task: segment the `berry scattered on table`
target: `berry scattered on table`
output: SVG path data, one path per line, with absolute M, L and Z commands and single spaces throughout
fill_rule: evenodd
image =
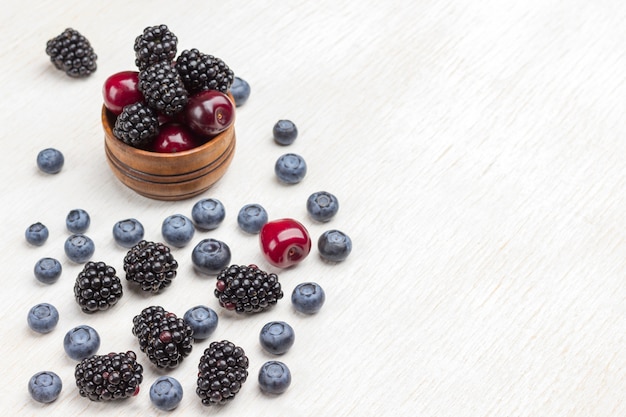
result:
M 352 250 L 352 241 L 348 235 L 341 231 L 332 229 L 325 232 L 318 238 L 318 252 L 323 259 L 332 262 L 339 262 L 343 261 L 348 257 Z
M 103 85 L 102 92 L 104 104 L 106 108 L 116 115 L 120 114 L 125 106 L 143 101 L 143 96 L 138 88 L 138 71 L 121 71 L 108 77 Z
M 25 232 L 25 237 L 28 243 L 37 246 L 42 246 L 47 240 L 49 236 L 49 231 L 47 227 L 40 222 L 36 222 L 28 227 Z
M 302 181 L 302 179 L 306 176 L 307 170 L 307 166 L 305 161 L 302 156 L 292 153 L 288 153 L 280 156 L 276 161 L 274 170 L 277 177 L 281 182 L 288 184 L 296 184 Z
M 54 148 L 46 148 L 39 152 L 36 160 L 39 170 L 47 174 L 56 174 L 60 172 L 64 164 L 64 157 L 62 153 L 58 150 Z
M 200 305 L 192 308 L 186 311 L 183 317 L 186 322 L 192 327 L 194 340 L 202 340 L 207 338 L 216 330 L 218 323 L 218 315 L 214 310 L 206 306 Z
M 292 327 L 287 323 L 283 321 L 273 321 L 265 324 L 261 330 L 259 336 L 260 343 L 264 350 L 273 354 L 278 355 L 286 353 L 293 345 L 295 341 L 295 333 Z
M 335 216 L 339 209 L 339 203 L 337 197 L 331 193 L 324 191 L 320 191 L 312 194 L 308 197 L 306 204 L 306 208 L 309 215 L 313 220 L 320 222 L 326 222 L 330 220 Z
M 264 207 L 256 203 L 251 203 L 243 206 L 238 213 L 237 220 L 238 226 L 244 231 L 251 234 L 258 234 L 263 226 L 268 222 L 268 214 Z
M 181 248 L 185 246 L 192 240 L 195 233 L 195 229 L 192 220 L 181 214 L 175 214 L 167 217 L 162 223 L 161 232 L 164 239 L 169 245 L 179 248 Z
M 175 368 L 191 353 L 193 338 L 193 329 L 183 318 L 179 318 L 173 313 L 166 311 L 161 306 L 152 306 L 146 308 L 138 315 L 133 318 L 132 334 L 137 337 L 141 351 L 145 353 L 150 361 L 159 368 Z
M 210 238 L 201 240 L 192 251 L 191 259 L 194 266 L 199 272 L 209 275 L 215 275 L 230 264 L 231 258 L 231 252 L 229 246 L 225 243 L 216 239 Z
M 66 333 L 63 342 L 63 346 L 66 353 L 70 358 L 79 361 L 95 354 L 99 348 L 101 341 L 99 335 L 95 329 L 87 325 L 80 325 L 73 328 Z
M 294 142 L 298 135 L 298 131 L 296 125 L 290 120 L 286 120 L 280 119 L 273 127 L 273 137 L 276 143 L 285 146 L 290 145 Z
M 138 394 L 143 377 L 143 366 L 136 361 L 136 355 L 132 350 L 124 353 L 110 353 L 106 355 L 94 355 L 84 359 L 76 365 L 74 375 L 80 395 L 92 401 L 108 401 L 129 398 Z
M 117 277 L 115 268 L 102 262 L 90 262 L 85 263 L 83 270 L 77 276 L 74 287 L 74 295 L 77 302 L 83 312 L 88 313 L 93 313 L 97 311 L 105 311 L 116 304 L 123 295 L 121 280 Z
M 235 106 L 227 95 L 221 92 L 213 90 L 205 90 L 191 96 L 184 110 L 184 120 L 191 130 L 198 134 L 208 138 L 213 137 L 229 128 L 234 121 L 235 115 Z
M 68 230 L 72 233 L 82 233 L 86 232 L 90 225 L 90 216 L 86 210 L 82 209 L 73 209 L 67 214 L 66 219 L 66 226 Z
M 225 207 L 219 200 L 212 198 L 205 198 L 207 199 L 202 199 L 196 202 L 192 208 L 191 215 L 196 227 L 202 230 L 212 230 L 217 228 L 223 221 L 225 217 Z
M 284 218 L 271 221 L 266 223 L 261 229 L 259 235 L 259 241 L 262 252 L 266 260 L 271 264 L 280 268 L 284 268 L 296 265 L 305 259 L 310 253 L 312 242 L 308 231 L 302 223 L 290 218 Z
M 233 310 L 239 313 L 255 313 L 263 311 L 275 305 L 284 295 L 277 274 L 264 272 L 255 265 L 231 265 L 221 271 L 218 275 L 214 294 L 218 299 L 220 305 L 228 310 Z
M 287 390 L 291 383 L 291 373 L 288 367 L 283 362 L 277 361 L 268 361 L 261 366 L 258 376 L 258 382 L 262 391 L 269 394 L 281 394 Z
M 38 260 L 35 265 L 34 270 L 34 274 L 37 280 L 42 283 L 50 285 L 58 281 L 62 273 L 62 266 L 60 262 L 54 258 L 46 257 Z
M 159 123 L 157 113 L 143 102 L 138 102 L 124 107 L 121 113 L 116 120 L 112 131 L 116 138 L 131 146 L 138 148 L 143 148 L 149 145 L 153 139 L 157 137 L 159 129 Z
M 144 237 L 144 227 L 137 219 L 129 218 L 116 222 L 112 230 L 113 237 L 117 244 L 125 248 L 131 248 L 141 241 Z
M 59 314 L 57 309 L 52 305 L 48 303 L 41 303 L 32 307 L 29 311 L 27 317 L 27 323 L 32 330 L 38 333 L 45 334 L 51 332 L 57 326 L 59 319 Z
M 226 64 L 223 60 L 212 55 L 203 53 L 194 47 L 193 49 L 182 51 L 176 60 L 176 68 L 189 94 L 193 94 L 205 90 L 215 90 L 226 94 L 234 80 L 234 76 L 233 72 Z
M 148 106 L 159 112 L 169 116 L 173 116 L 183 110 L 189 99 L 188 95 L 181 78 L 175 68 L 170 61 L 161 61 L 152 64 L 139 72 L 139 82 L 138 86 Z
M 67 238 L 64 245 L 64 250 L 68 258 L 75 263 L 85 263 L 92 257 L 95 251 L 95 245 L 92 239 L 83 234 L 73 234 Z
M 169 248 L 166 244 L 142 240 L 130 249 L 127 253 L 124 259 L 124 270 L 126 274 L 126 279 L 137 284 L 145 292 L 157 293 L 169 286 L 177 274 L 178 263 L 174 258 Z
M 291 295 L 291 301 L 294 308 L 299 312 L 306 314 L 315 314 L 321 309 L 325 301 L 325 293 L 321 286 L 314 282 L 305 282 L 297 285 L 294 289 Z
M 50 59 L 57 69 L 64 71 L 69 76 L 75 78 L 87 77 L 97 69 L 97 57 L 89 41 L 77 31 L 71 28 L 67 28 L 64 32 L 52 39 L 48 40 L 46 47 L 46 52 Z
M 251 87 L 247 81 L 237 76 L 235 76 L 232 84 L 230 88 L 230 92 L 234 99 L 236 107 L 243 106 L 247 101 L 251 93 Z
M 170 122 L 160 125 L 158 134 L 156 138 L 152 143 L 149 150 L 161 153 L 173 153 L 186 151 L 194 148 L 200 145 L 201 142 L 197 136 L 188 128 L 184 125 L 174 122 Z
M 62 389 L 62 381 L 58 375 L 51 371 L 41 371 L 33 375 L 29 381 L 28 386 L 28 390 L 33 400 L 42 403 L 51 403 L 57 399 Z
M 183 388 L 178 380 L 170 376 L 162 376 L 157 378 L 150 388 L 149 393 L 150 401 L 157 409 L 165 411 L 170 411 L 176 408 L 182 400 L 183 396 Z
M 135 59 L 135 63 L 138 68 L 142 70 L 155 63 L 162 62 L 172 62 L 177 52 L 177 48 L 178 40 L 175 34 L 170 31 L 166 24 L 152 26 L 146 27 L 141 34 L 137 36 L 134 43 Z
M 227 340 L 212 342 L 204 352 L 200 359 L 198 370 L 197 386 L 196 393 L 201 399 L 203 405 L 208 406 L 226 403 L 233 400 L 245 382 L 248 376 L 248 371 L 249 361 L 245 353 L 244 349 Z

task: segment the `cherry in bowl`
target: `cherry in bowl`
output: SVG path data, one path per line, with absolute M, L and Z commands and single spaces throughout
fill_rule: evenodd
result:
M 169 122 L 160 126 L 158 136 L 151 145 L 151 151 L 163 153 L 171 153 L 180 152 L 192 149 L 200 145 L 201 141 L 196 136 L 196 135 L 185 126 L 181 124 L 173 122 Z
M 198 93 L 189 98 L 189 100 L 184 110 L 184 120 L 191 130 L 202 136 L 210 138 L 224 131 L 234 122 L 235 110 L 235 106 L 228 96 L 216 90 L 206 90 Z
M 274 266 L 281 268 L 286 268 L 298 264 L 307 257 L 311 249 L 311 239 L 309 233 L 302 223 L 290 218 L 285 218 L 267 222 L 262 228 L 259 234 L 260 244 L 261 249 L 267 261 Z
M 143 96 L 138 87 L 138 71 L 121 71 L 110 76 L 106 79 L 102 89 L 103 99 L 106 108 L 116 115 L 120 114 L 126 105 L 133 104 L 143 100 Z

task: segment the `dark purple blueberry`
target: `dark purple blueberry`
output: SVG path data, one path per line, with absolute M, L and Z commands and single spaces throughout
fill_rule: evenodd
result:
M 164 240 L 170 245 L 176 247 L 181 248 L 188 244 L 193 238 L 195 231 L 194 225 L 190 219 L 181 214 L 176 214 L 167 217 L 163 222 L 161 230 Z
M 219 272 L 230 264 L 231 256 L 231 252 L 229 246 L 225 243 L 216 239 L 208 238 L 209 239 L 204 239 L 197 244 L 192 251 L 192 262 L 194 266 L 199 272 L 210 275 L 217 275 Z
M 49 371 L 42 371 L 33 375 L 29 381 L 28 386 L 28 390 L 33 400 L 42 403 L 51 403 L 57 399 L 62 389 L 62 381 L 56 373 Z
M 126 219 L 116 222 L 112 231 L 115 242 L 125 248 L 131 248 L 141 241 L 144 236 L 144 227 L 139 221 L 133 218 Z
M 212 230 L 218 227 L 225 218 L 225 209 L 223 204 L 218 199 L 208 198 L 196 202 L 192 208 L 192 218 L 197 228 L 204 230 Z
M 330 230 L 323 233 L 318 240 L 318 250 L 321 257 L 325 260 L 333 262 L 337 262 L 344 261 L 352 251 L 352 242 L 349 236 L 338 230 Z
M 53 148 L 48 148 L 39 152 L 37 156 L 37 165 L 40 170 L 45 173 L 50 174 L 56 174 L 61 171 L 64 164 L 64 157 L 62 153 L 58 150 Z
M 96 330 L 89 326 L 85 325 L 80 325 L 68 331 L 65 336 L 63 342 L 64 349 L 67 355 L 72 359 L 79 361 L 91 356 L 96 353 L 100 346 L 100 337 Z
M 298 131 L 296 125 L 290 120 L 280 120 L 273 126 L 273 135 L 275 142 L 281 145 L 286 146 L 292 144 L 298 136 Z
M 66 226 L 68 230 L 72 233 L 84 233 L 89 228 L 90 224 L 90 217 L 86 210 L 80 209 L 74 209 L 69 212 L 66 218 Z
M 208 338 L 215 330 L 218 324 L 218 316 L 216 312 L 207 306 L 200 305 L 192 308 L 186 311 L 183 318 L 191 327 L 193 330 L 193 336 L 195 340 L 200 340 Z
M 249 83 L 243 79 L 239 77 L 235 76 L 232 84 L 230 88 L 230 92 L 234 99 L 236 107 L 243 106 L 247 101 L 251 93 L 251 89 Z
M 32 307 L 29 311 L 27 317 L 27 321 L 30 328 L 35 332 L 43 334 L 51 332 L 56 326 L 59 320 L 59 314 L 57 309 L 53 305 L 46 303 L 41 303 Z
M 277 355 L 284 354 L 293 346 L 295 339 L 295 334 L 293 328 L 287 323 L 283 321 L 273 321 L 264 325 L 259 336 L 259 340 L 262 347 L 268 352 Z
M 246 232 L 252 234 L 258 234 L 263 226 L 268 222 L 268 213 L 260 204 L 252 203 L 243 206 L 238 213 L 237 221 L 240 228 Z
M 310 195 L 306 203 L 307 212 L 313 220 L 321 222 L 326 222 L 332 219 L 338 211 L 339 207 L 338 199 L 331 193 L 324 191 L 319 191 Z
M 95 245 L 92 239 L 85 235 L 81 234 L 73 234 L 67 238 L 64 245 L 64 249 L 67 257 L 72 261 L 76 263 L 85 263 L 92 257 L 95 251 Z
M 305 160 L 299 155 L 292 153 L 287 153 L 278 158 L 275 164 L 275 174 L 280 181 L 287 184 L 295 184 L 301 182 L 307 172 L 307 166 Z
M 319 284 L 312 282 L 305 282 L 297 285 L 294 289 L 291 296 L 291 302 L 295 309 L 300 312 L 306 314 L 313 314 L 318 312 L 322 307 L 325 301 L 325 293 Z
M 179 381 L 172 377 L 168 376 L 161 376 L 150 386 L 149 396 L 152 403 L 157 409 L 165 411 L 170 411 L 176 408 L 180 403 L 183 397 L 183 389 Z

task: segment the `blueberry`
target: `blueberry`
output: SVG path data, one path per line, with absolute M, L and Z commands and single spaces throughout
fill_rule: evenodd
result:
M 260 333 L 259 338 L 260 344 L 267 352 L 278 355 L 286 353 L 293 345 L 295 340 L 295 334 L 292 327 L 284 321 L 273 321 L 264 325 Z
M 144 236 L 144 227 L 139 221 L 133 218 L 126 219 L 116 222 L 112 231 L 115 242 L 125 248 L 131 248 L 141 241 Z
M 292 121 L 288 120 L 280 120 L 273 126 L 273 135 L 275 142 L 279 144 L 284 146 L 292 144 L 295 140 L 297 138 L 298 132 L 296 125 Z
M 29 381 L 28 386 L 28 390 L 32 398 L 36 401 L 42 403 L 49 403 L 55 401 L 58 397 L 62 389 L 62 382 L 60 378 L 56 373 L 49 371 L 42 371 L 33 375 Z
M 26 229 L 25 233 L 25 237 L 28 243 L 36 246 L 40 246 L 45 243 L 49 236 L 49 232 L 47 227 L 41 223 L 38 222 L 31 225 Z
M 321 222 L 328 222 L 338 212 L 339 206 L 338 199 L 331 193 L 323 191 L 312 193 L 307 200 L 306 205 L 307 211 L 312 219 Z
M 254 203 L 243 205 L 238 214 L 237 221 L 240 228 L 248 233 L 254 234 L 258 234 L 263 226 L 268 222 L 268 215 L 265 209 L 261 205 Z
M 210 308 L 205 306 L 200 305 L 192 308 L 186 311 L 183 318 L 193 329 L 193 336 L 195 340 L 207 339 L 215 330 L 218 324 L 218 317 L 216 312 Z
M 281 394 L 287 390 L 291 383 L 291 374 L 289 368 L 283 363 L 279 361 L 269 361 L 264 363 L 259 372 L 258 379 L 259 385 L 262 391 L 271 394 Z
M 205 274 L 212 275 L 216 275 L 224 268 L 230 264 L 231 256 L 231 252 L 229 246 L 225 243 L 215 239 L 209 238 L 201 241 L 196 245 L 192 251 L 192 263 L 197 270 Z
M 86 325 L 80 325 L 67 332 L 64 338 L 63 343 L 64 349 L 67 355 L 72 359 L 79 361 L 95 354 L 100 346 L 100 337 L 94 328 Z
M 291 300 L 292 304 L 297 311 L 307 314 L 313 314 L 319 312 L 325 301 L 325 292 L 316 282 L 305 282 L 297 285 L 294 289 L 291 296 Z
M 89 228 L 90 224 L 90 216 L 85 210 L 81 209 L 74 209 L 69 212 L 66 218 L 66 226 L 68 230 L 72 233 L 83 233 Z
M 183 397 L 183 389 L 179 381 L 172 377 L 168 376 L 162 376 L 157 378 L 150 388 L 149 395 L 151 401 L 154 406 L 160 410 L 167 411 L 175 409 L 180 403 Z
M 287 153 L 278 158 L 275 164 L 275 174 L 280 181 L 287 184 L 295 184 L 300 182 L 305 177 L 307 170 L 307 165 L 303 158 L 299 155 L 291 153 Z
M 161 231 L 165 241 L 172 246 L 180 248 L 188 244 L 193 238 L 195 231 L 192 221 L 186 216 L 179 214 L 175 214 L 170 216 L 169 216 L 163 221 Z
M 235 76 L 232 84 L 230 88 L 230 92 L 234 99 L 236 107 L 239 107 L 245 104 L 249 97 L 251 92 L 251 89 L 249 83 L 243 79 L 239 77 Z
M 45 173 L 50 174 L 55 174 L 61 171 L 64 164 L 64 157 L 62 153 L 58 150 L 53 148 L 48 148 L 39 152 L 37 156 L 37 165 L 40 170 Z
M 45 284 L 52 284 L 56 282 L 61 275 L 62 271 L 62 267 L 59 261 L 53 258 L 45 257 L 37 261 L 34 268 L 34 274 L 37 280 Z
M 207 198 L 209 199 L 203 199 L 195 203 L 192 209 L 192 218 L 197 228 L 204 230 L 212 230 L 218 227 L 225 218 L 225 209 L 223 204 L 217 199 Z
M 35 332 L 43 334 L 51 332 L 56 326 L 59 320 L 59 314 L 57 309 L 53 305 L 46 303 L 41 303 L 32 307 L 29 311 L 27 317 L 27 321 L 30 328 Z
M 95 245 L 92 239 L 85 235 L 81 234 L 73 234 L 67 238 L 64 245 L 64 249 L 67 257 L 72 261 L 76 263 L 85 263 L 92 257 L 95 251 Z
M 318 240 L 318 250 L 321 257 L 327 261 L 338 262 L 345 260 L 352 250 L 352 243 L 350 237 L 344 233 L 338 230 L 328 230 L 322 234 Z

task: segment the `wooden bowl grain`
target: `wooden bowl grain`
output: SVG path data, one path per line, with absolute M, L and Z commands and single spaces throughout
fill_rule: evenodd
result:
M 234 156 L 236 141 L 234 123 L 226 130 L 199 147 L 186 151 L 175 153 L 160 153 L 147 151 L 135 148 L 124 143 L 113 135 L 112 131 L 116 116 L 103 106 L 102 111 L 102 124 L 105 135 L 105 154 L 109 165 L 113 173 L 122 183 L 141 195 L 149 198 L 168 201 L 183 200 L 196 196 L 204 192 L 214 184 L 224 175 Z

